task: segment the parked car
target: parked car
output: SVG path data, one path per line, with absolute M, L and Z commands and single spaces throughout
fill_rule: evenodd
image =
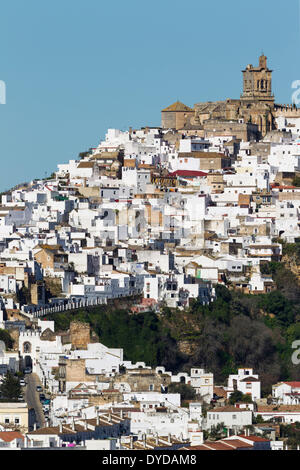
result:
M 24 369 L 24 373 L 26 374 L 30 374 L 32 371 L 31 367 L 27 367 Z
M 38 392 L 42 392 L 43 389 L 42 388 L 39 384 L 37 387 L 36 385 L 36 391 Z
M 42 392 L 39 396 L 40 401 L 43 402 L 46 398 L 44 394 Z
M 23 387 L 26 386 L 26 383 L 24 379 L 20 379 L 20 383 L 19 381 L 20 385 L 21 386 Z
M 50 399 L 44 399 L 43 401 L 43 405 L 50 405 Z

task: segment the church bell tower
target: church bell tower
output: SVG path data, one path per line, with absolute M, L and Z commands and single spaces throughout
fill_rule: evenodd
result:
M 253 67 L 252 64 L 247 65 L 246 69 L 242 71 L 243 75 L 243 93 L 241 96 L 242 99 L 254 101 L 259 101 L 274 102 L 274 96 L 272 93 L 272 70 L 268 69 L 267 64 L 267 58 L 263 53 L 259 58 L 259 64 L 257 67 Z

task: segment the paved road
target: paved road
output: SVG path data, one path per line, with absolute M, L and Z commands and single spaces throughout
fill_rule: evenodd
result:
M 39 399 L 39 392 L 36 391 L 36 385 L 42 385 L 37 375 L 33 373 L 30 374 L 26 374 L 25 377 L 26 384 L 25 391 L 25 399 L 27 403 L 29 408 L 34 408 L 35 412 L 37 425 L 41 427 L 45 426 L 45 421 L 41 403 Z

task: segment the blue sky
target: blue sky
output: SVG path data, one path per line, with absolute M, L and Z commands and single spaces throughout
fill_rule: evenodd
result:
M 262 51 L 267 55 L 269 67 L 273 69 L 273 89 L 278 103 L 291 103 L 291 82 L 300 79 L 300 27 L 299 0 L 284 2 L 277 0 L 253 0 L 249 2 L 238 0 L 217 1 L 187 0 L 150 0 L 105 1 L 97 0 L 43 0 L 12 0 L 2 3 L 0 11 L 0 80 L 6 81 L 6 105 L 0 105 L 0 191 L 8 189 L 15 184 L 48 175 L 56 169 L 56 165 L 77 157 L 78 153 L 98 144 L 109 126 L 126 130 L 129 126 L 160 125 L 160 110 L 178 99 L 191 106 L 200 101 L 239 97 L 242 85 L 241 70 L 249 63 L 256 64 Z

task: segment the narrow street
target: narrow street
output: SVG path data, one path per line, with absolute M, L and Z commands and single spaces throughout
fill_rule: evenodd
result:
M 36 420 L 37 426 L 41 427 L 45 425 L 45 421 L 43 412 L 42 405 L 39 399 L 39 392 L 36 391 L 36 385 L 42 385 L 37 375 L 33 373 L 26 375 L 25 376 L 26 385 L 25 390 L 25 399 L 29 408 L 33 408 L 35 410 Z

